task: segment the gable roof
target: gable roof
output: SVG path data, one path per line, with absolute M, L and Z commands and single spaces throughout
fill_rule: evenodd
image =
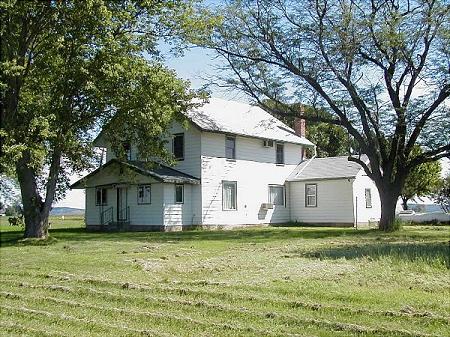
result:
M 187 111 L 185 115 L 192 123 L 202 131 L 221 133 L 226 133 L 263 139 L 267 139 L 309 146 L 314 146 L 314 144 L 304 137 L 297 136 L 294 130 L 259 107 L 244 103 L 216 98 L 210 98 L 209 102 L 194 110 Z M 99 146 L 102 138 L 103 130 L 101 130 L 94 140 L 94 145 Z
M 86 180 L 97 174 L 105 168 L 114 164 L 125 166 L 138 173 L 144 175 L 151 177 L 160 182 L 167 183 L 196 184 L 200 184 L 200 179 L 161 164 L 156 164 L 156 166 L 151 168 L 148 167 L 149 163 L 141 161 L 132 161 L 126 162 L 115 159 L 111 159 L 111 160 L 76 182 L 69 187 L 72 189 L 84 189 Z
M 235 134 L 245 136 L 266 139 L 310 146 L 314 146 L 314 144 L 304 137 L 297 136 L 294 130 L 259 107 L 243 103 L 215 98 L 211 98 L 208 103 L 199 108 L 189 111 L 185 114 L 188 119 L 203 131 Z
M 319 180 L 327 179 L 350 178 L 354 178 L 362 168 L 358 163 L 348 161 L 348 156 L 337 156 L 339 157 L 314 158 L 301 162 L 287 179 L 289 181 Z M 364 156 L 361 159 L 366 162 L 366 157 Z

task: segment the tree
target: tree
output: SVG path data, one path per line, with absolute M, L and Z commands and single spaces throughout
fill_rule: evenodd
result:
M 448 174 L 442 181 L 437 193 L 436 192 L 435 197 L 437 201 L 441 206 L 446 213 L 450 212 L 450 174 Z
M 20 186 L 25 222 L 25 237 L 46 238 L 49 213 L 53 202 L 62 196 L 68 184 L 68 176 L 89 167 L 92 153 L 91 142 L 93 131 L 108 124 L 107 136 L 116 140 L 127 136 L 136 140 L 142 159 L 166 155 L 160 139 L 173 118 L 182 120 L 182 112 L 202 102 L 194 103 L 193 98 L 202 97 L 200 93 L 189 89 L 189 83 L 178 79 L 174 73 L 162 66 L 157 47 L 158 42 L 166 40 L 179 52 L 185 36 L 205 24 L 197 16 L 192 2 L 131 0 L 127 1 L 99 0 L 75 1 L 0 1 L 1 13 L 1 82 L 2 95 L 0 136 L 2 146 L 0 172 L 17 177 Z
M 441 166 L 439 162 L 427 162 L 429 163 L 424 163 L 413 168 L 409 173 L 406 179 L 401 193 L 402 205 L 404 210 L 408 210 L 407 201 L 416 196 L 427 196 L 436 192 L 441 183 L 441 179 L 440 174 L 441 170 Z M 418 156 L 422 151 L 418 146 L 413 149 L 413 156 Z
M 305 120 L 315 120 L 344 127 L 356 144 L 359 154 L 366 154 L 370 163 L 366 164 L 359 156 L 348 157 L 350 161 L 359 163 L 376 185 L 381 199 L 380 230 L 392 230 L 395 217 L 395 206 L 409 172 L 420 164 L 435 161 L 450 154 L 450 109 L 445 103 L 450 93 L 448 60 L 450 55 L 450 7 L 443 0 L 306 0 L 300 1 L 278 0 L 260 0 L 256 1 L 234 1 L 221 11 L 224 19 L 212 34 L 199 43 L 213 49 L 228 62 L 226 67 L 232 74 L 222 72 L 225 83 L 246 93 L 264 108 L 280 115 L 298 115 L 298 111 L 291 108 L 292 101 L 299 101 L 318 109 L 326 109 L 334 117 L 304 116 Z M 425 150 L 419 156 L 412 156 L 412 150 L 417 143 Z M 270 106 L 263 104 L 268 98 L 277 104 Z

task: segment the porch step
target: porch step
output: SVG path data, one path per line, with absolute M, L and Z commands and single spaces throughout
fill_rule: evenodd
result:
M 101 230 L 106 231 L 114 231 L 127 230 L 129 225 L 130 225 L 130 221 L 121 221 L 117 222 L 111 222 L 108 224 L 106 224 L 101 226 Z

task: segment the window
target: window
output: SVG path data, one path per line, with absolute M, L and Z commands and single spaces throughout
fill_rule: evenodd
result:
M 130 143 L 126 142 L 124 143 L 123 144 L 123 149 L 127 160 L 131 160 L 131 147 Z
M 226 136 L 225 146 L 225 150 L 226 158 L 229 159 L 234 159 L 236 158 L 235 153 L 235 144 L 236 140 L 235 137 L 231 136 Z
M 178 185 L 175 185 L 175 203 L 184 203 L 184 185 L 180 184 L 176 184 Z
M 372 189 L 365 189 L 365 194 L 366 208 L 372 208 L 371 190 Z
M 276 145 L 276 164 L 284 164 L 284 144 L 278 143 Z
M 306 184 L 305 187 L 305 206 L 308 207 L 317 207 L 317 184 Z
M 229 181 L 224 181 L 222 182 L 223 192 L 223 210 L 236 210 L 237 208 L 237 182 Z
M 107 189 L 105 188 L 97 188 L 96 191 L 96 205 L 107 205 Z
M 178 134 L 175 134 L 173 140 L 173 152 L 175 159 L 179 160 L 183 160 L 184 158 L 184 134 L 182 133 Z
M 285 205 L 285 190 L 284 186 L 278 185 L 269 185 L 269 203 L 271 203 L 274 205 Z
M 151 185 L 138 185 L 137 201 L 138 204 L 150 204 L 151 202 Z

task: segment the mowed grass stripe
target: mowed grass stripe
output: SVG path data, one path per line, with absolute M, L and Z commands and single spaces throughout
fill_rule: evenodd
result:
M 76 297 L 82 294 L 90 298 L 93 296 L 99 296 L 108 301 L 115 301 L 119 300 L 128 303 L 130 300 L 140 302 L 145 301 L 144 305 L 148 303 L 147 301 L 157 302 L 161 302 L 167 305 L 181 305 L 201 307 L 212 310 L 242 312 L 242 310 L 250 311 L 252 307 L 254 312 L 264 315 L 275 313 L 282 316 L 292 317 L 291 313 L 306 315 L 311 315 L 310 310 L 315 311 L 314 316 L 323 316 L 324 318 L 331 316 L 336 317 L 337 313 L 342 319 L 348 323 L 357 322 L 363 319 L 367 319 L 368 314 L 373 316 L 371 324 L 377 324 L 381 320 L 385 323 L 389 320 L 393 320 L 389 326 L 391 329 L 400 326 L 409 326 L 418 324 L 422 324 L 432 329 L 438 328 L 441 324 L 449 324 L 449 318 L 440 316 L 434 316 L 430 313 L 424 313 L 420 316 L 416 313 L 389 312 L 347 308 L 333 307 L 318 307 L 305 303 L 299 305 L 299 302 L 278 302 L 275 300 L 269 303 L 258 303 L 246 302 L 239 300 L 239 309 L 235 303 L 225 305 L 223 301 L 208 302 L 206 299 L 197 297 L 191 298 L 181 295 L 174 297 L 168 297 L 166 293 L 156 297 L 152 291 L 152 296 L 147 295 L 133 294 L 129 289 L 118 292 L 114 292 L 76 286 L 68 287 L 64 285 L 32 285 L 20 283 L 21 286 L 17 285 L 13 285 L 16 291 L 21 291 L 20 287 L 39 288 L 51 291 L 70 292 Z M 351 320 L 345 319 L 348 312 L 352 313 Z M 401 322 L 394 321 L 398 317 L 403 318 Z
M 311 305 L 328 305 L 339 304 L 343 302 L 359 307 L 361 303 L 355 302 L 356 293 L 342 295 L 341 293 L 333 293 L 330 288 L 323 288 L 308 287 L 302 284 L 300 289 L 287 289 L 283 287 L 278 288 L 272 285 L 268 287 L 263 286 L 256 288 L 246 285 L 231 285 L 215 282 L 199 281 L 187 283 L 190 286 L 183 286 L 186 282 L 171 282 L 172 286 L 165 283 L 156 284 L 140 283 L 130 283 L 93 277 L 89 275 L 82 275 L 78 276 L 68 273 L 60 272 L 56 275 L 50 273 L 48 274 L 30 273 L 29 276 L 33 278 L 55 279 L 67 282 L 73 281 L 86 283 L 101 287 L 111 288 L 112 287 L 121 288 L 125 283 L 132 288 L 153 291 L 159 288 L 164 288 L 168 291 L 179 289 L 183 289 L 187 292 L 196 292 L 200 295 L 204 292 L 209 294 L 210 296 L 219 297 L 223 300 L 237 298 L 245 300 L 245 298 L 254 301 L 260 299 L 265 301 L 274 298 L 284 301 L 292 301 L 292 297 L 297 297 L 308 298 Z M 395 296 L 400 305 L 404 303 L 403 295 L 397 289 L 380 299 L 379 292 L 368 287 L 360 290 L 360 296 L 365 298 L 361 300 L 365 306 L 377 307 L 380 311 L 387 305 L 391 307 Z M 438 304 L 441 306 L 434 308 L 441 313 L 448 314 L 450 301 L 442 301 L 442 296 L 423 290 L 419 290 L 421 295 L 426 295 L 427 299 L 435 305 Z M 368 296 L 374 290 L 373 297 L 374 301 L 368 303 Z M 16 275 L 22 277 L 27 277 L 28 272 L 21 272 Z M 404 294 L 407 297 L 411 297 L 411 290 Z M 423 311 L 430 312 L 429 304 Z M 331 281 L 327 285 L 335 285 Z M 198 284 L 197 288 L 190 284 Z M 266 293 L 267 297 L 261 296 Z M 416 313 L 420 316 L 423 313 Z M 394 310 L 388 310 L 390 313 Z M 446 288 L 450 291 L 450 287 Z M 332 289 L 335 291 L 340 289 Z M 417 289 L 413 290 L 417 293 Z
M 209 320 L 205 317 L 201 320 L 192 318 L 188 316 L 172 316 L 173 312 L 138 311 L 110 306 L 101 306 L 72 301 L 64 300 L 56 298 L 26 297 L 18 295 L 14 295 L 9 298 L 17 301 L 21 306 L 1 306 L 7 309 L 18 309 L 25 308 L 25 311 L 43 315 L 48 317 L 57 316 L 80 322 L 93 323 L 98 322 L 87 318 L 100 312 L 102 313 L 102 319 L 106 318 L 105 313 L 109 313 L 115 323 L 121 323 L 120 325 L 102 322 L 100 325 L 116 327 L 138 332 L 150 332 L 147 327 L 140 328 L 139 325 L 143 323 L 143 318 L 151 319 L 151 325 L 161 325 L 163 322 L 166 329 L 174 330 L 175 336 L 180 332 L 185 333 L 188 331 L 195 332 L 195 330 L 215 332 L 222 331 L 229 331 L 229 336 L 243 335 L 244 336 L 268 336 L 275 337 L 282 336 L 299 337 L 310 336 L 312 335 L 285 333 L 277 333 L 267 330 L 258 329 L 251 327 L 241 326 L 231 323 L 217 323 Z M 64 309 L 59 307 L 60 306 L 73 308 L 81 310 L 76 313 L 86 317 L 73 316 L 75 314 L 58 314 Z M 39 303 L 39 308 L 45 308 L 45 311 L 41 309 L 37 310 L 32 307 Z M 172 335 L 159 332 L 153 335 Z M 55 309 L 60 309 L 54 313 Z M 118 314 L 113 316 L 110 314 Z M 33 303 L 28 303 L 28 300 Z
M 67 334 L 60 330 L 56 330 L 54 325 L 50 327 L 46 330 L 36 328 L 36 326 L 33 322 L 32 317 L 29 317 L 28 324 L 26 325 L 17 323 L 17 320 L 14 320 L 14 315 L 8 317 L 2 317 L 0 324 L 0 328 L 4 333 L 8 333 L 9 336 L 36 336 L 40 337 L 44 336 L 53 337 L 66 337 L 75 336 L 72 334 Z
M 327 305 L 317 303 L 305 302 L 298 300 L 284 300 L 272 298 L 249 296 L 242 296 L 231 293 L 222 292 L 218 293 L 212 290 L 198 289 L 191 289 L 162 286 L 157 286 L 151 287 L 147 286 L 131 285 L 126 289 L 127 295 L 124 295 L 123 283 L 118 293 L 114 293 L 110 290 L 104 291 L 85 287 L 77 285 L 70 285 L 77 288 L 70 291 L 96 293 L 104 295 L 109 294 L 113 296 L 125 296 L 130 297 L 129 293 L 133 293 L 133 291 L 140 291 L 135 296 L 141 298 L 139 293 L 143 293 L 149 299 L 164 301 L 168 294 L 177 296 L 178 300 L 172 299 L 166 301 L 169 303 L 190 304 L 212 308 L 215 306 L 221 306 L 225 301 L 232 306 L 238 304 L 240 308 L 246 308 L 249 306 L 266 310 L 289 311 L 296 309 L 304 309 L 322 312 L 330 312 L 335 316 L 337 312 L 344 315 L 351 314 L 352 320 L 358 320 L 358 315 L 368 316 L 376 316 L 373 318 L 386 320 L 392 317 L 409 319 L 413 317 L 423 321 L 418 323 L 428 324 L 431 322 L 450 323 L 450 317 L 437 314 L 429 311 L 423 312 L 409 312 L 373 310 L 362 308 L 355 308 L 347 306 Z M 35 285 L 27 284 L 22 282 L 18 283 L 11 280 L 3 280 L 3 283 L 12 282 L 12 285 L 19 286 L 43 288 L 51 290 L 59 290 L 63 291 L 71 289 L 65 284 Z M 399 325 L 409 325 L 415 321 L 403 322 Z M 155 293 L 165 297 L 154 297 Z M 146 294 L 151 291 L 151 298 Z
M 384 327 L 373 328 L 362 325 L 345 322 L 336 322 L 337 317 L 335 317 L 333 322 L 324 318 L 306 317 L 302 317 L 290 315 L 284 315 L 277 313 L 263 313 L 248 309 L 243 312 L 238 311 L 232 308 L 220 307 L 215 306 L 213 307 L 208 307 L 208 315 L 213 315 L 216 310 L 223 318 L 225 313 L 230 321 L 236 322 L 236 320 L 248 316 L 241 324 L 246 324 L 257 316 L 265 323 L 269 319 L 270 325 L 285 326 L 293 327 L 314 325 L 337 331 L 344 331 L 356 333 L 367 333 L 383 335 L 414 336 L 439 336 L 436 334 L 430 334 L 411 331 L 403 329 L 391 329 Z M 40 296 L 27 298 L 31 301 L 40 300 L 47 300 L 56 303 L 79 307 L 86 307 L 103 311 L 111 310 L 106 306 L 110 303 L 114 303 L 123 298 L 107 299 L 104 307 L 100 307 L 74 301 L 46 297 Z M 160 317 L 165 307 L 164 305 L 159 312 L 153 312 L 134 310 L 119 308 L 111 308 L 112 311 L 123 312 L 134 315 L 155 316 Z M 192 306 L 192 302 L 182 303 L 175 301 L 182 311 L 174 313 L 178 319 L 183 312 L 188 311 L 193 315 L 199 312 L 197 305 Z M 18 294 L 12 294 L 3 292 L 1 295 L 14 298 L 26 298 Z M 203 317 L 201 312 L 197 321 L 191 321 L 196 324 L 203 324 Z M 261 332 L 261 327 L 258 332 L 270 335 L 274 333 L 267 333 L 267 328 Z M 235 329 L 227 324 L 222 323 L 222 327 Z M 144 302 L 148 304 L 155 305 L 154 298 L 149 302 Z M 285 335 L 290 335 L 285 331 L 280 331 Z M 213 322 L 215 326 L 221 323 Z M 171 299 L 168 299 L 169 302 L 175 302 Z M 126 300 L 125 305 L 130 304 Z M 187 320 L 192 320 L 190 316 Z M 236 330 L 242 330 L 241 327 Z
M 108 323 L 103 320 L 90 319 L 86 317 L 79 317 L 69 314 L 34 308 L 33 307 L 24 305 L 18 306 L 5 305 L 1 304 L 0 307 L 3 311 L 9 314 L 13 313 L 19 316 L 30 317 L 39 317 L 40 324 L 42 325 L 42 319 L 46 319 L 48 323 L 57 322 L 63 325 L 68 324 L 75 325 L 75 329 L 78 324 L 82 331 L 86 331 L 86 326 L 89 326 L 89 332 L 94 333 L 108 335 L 112 333 L 111 329 L 117 331 L 112 334 L 114 337 L 118 332 L 121 336 L 125 334 L 132 336 L 141 335 L 145 336 L 166 337 L 174 337 L 175 335 L 168 333 L 157 331 L 153 329 L 137 329 L 129 326 L 125 323 L 121 325 L 117 324 Z M 85 316 L 90 316 L 88 311 Z

